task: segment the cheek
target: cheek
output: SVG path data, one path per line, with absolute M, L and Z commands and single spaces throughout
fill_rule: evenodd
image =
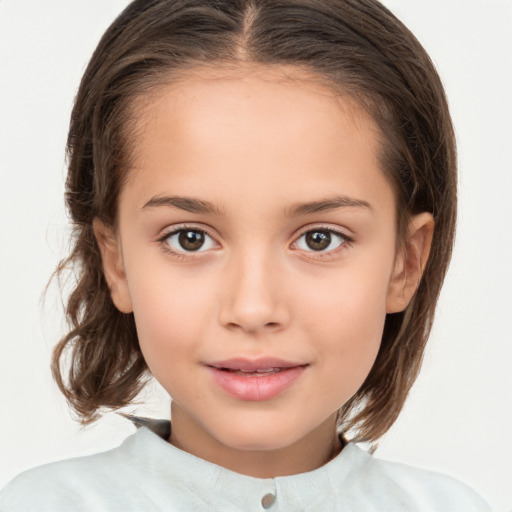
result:
M 209 313 L 208 285 L 204 283 L 197 283 L 195 279 L 172 274 L 168 268 L 159 268 L 155 265 L 151 268 L 144 266 L 148 269 L 139 275 L 130 275 L 130 291 L 139 341 L 144 356 L 153 374 L 157 374 L 162 365 L 171 366 L 180 359 L 180 355 L 192 352 L 198 340 L 202 339 L 203 333 L 208 326 L 204 319 Z
M 374 272 L 371 266 L 365 266 L 360 271 L 352 267 L 351 272 L 341 273 L 337 279 L 332 279 L 328 287 L 324 288 L 324 292 L 311 297 L 309 305 L 305 329 L 310 332 L 310 337 L 316 340 L 315 346 L 330 381 L 327 387 L 348 389 L 348 396 L 356 392 L 371 369 L 380 347 L 386 314 L 387 276 L 386 268 L 374 266 Z
M 347 293 L 344 299 L 333 302 L 328 310 L 324 309 L 310 324 L 310 328 L 316 330 L 316 339 L 324 341 L 328 346 L 326 351 L 343 360 L 348 367 L 353 363 L 359 366 L 362 362 L 366 367 L 365 360 L 371 365 L 376 355 L 380 345 L 386 314 L 384 302 L 366 294 L 361 290 L 354 290 L 353 293 Z
M 386 313 L 386 302 L 389 278 L 389 265 L 361 261 L 359 265 L 354 265 L 349 268 L 334 272 L 319 285 L 318 279 L 313 275 L 308 294 L 303 296 L 304 301 L 301 308 L 305 311 L 314 311 L 314 314 L 309 314 L 305 317 L 310 320 L 310 326 L 333 333 L 340 333 L 346 336 L 350 334 L 350 338 L 375 338 L 371 335 L 381 331 Z

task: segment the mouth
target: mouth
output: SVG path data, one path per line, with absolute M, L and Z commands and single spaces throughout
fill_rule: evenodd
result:
M 208 366 L 217 370 L 238 374 L 245 376 L 263 376 L 278 373 L 293 368 L 303 366 L 307 366 L 307 363 L 292 362 L 274 358 L 270 358 L 266 358 L 250 359 L 238 358 L 222 361 L 207 363 Z
M 273 358 L 251 359 L 234 359 L 209 363 L 205 365 L 210 371 L 216 384 L 231 397 L 242 400 L 255 401 L 269 400 L 278 396 L 292 385 L 302 374 L 309 365 L 308 363 L 291 362 Z
M 285 369 L 280 367 L 264 368 L 254 370 L 236 369 L 223 368 L 219 368 L 213 367 L 218 370 L 228 372 L 237 375 L 249 377 L 249 376 L 256 377 L 262 377 L 275 374 L 280 372 Z

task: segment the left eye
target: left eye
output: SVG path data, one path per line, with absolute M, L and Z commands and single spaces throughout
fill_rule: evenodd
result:
M 204 231 L 196 229 L 181 229 L 173 232 L 164 238 L 165 242 L 170 248 L 177 252 L 200 252 L 214 247 L 214 243 L 211 237 Z
M 322 229 L 317 229 L 315 230 L 311 230 L 303 234 L 296 243 L 296 246 L 300 249 L 308 251 L 312 250 L 316 252 L 333 250 L 339 247 L 348 240 L 342 234 L 332 230 Z

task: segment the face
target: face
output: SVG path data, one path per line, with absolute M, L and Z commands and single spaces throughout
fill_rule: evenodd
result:
M 379 163 L 378 131 L 373 121 L 346 97 L 336 97 L 329 89 L 264 68 L 236 73 L 204 70 L 165 88 L 141 105 L 133 165 L 120 195 L 118 227 L 109 239 L 96 224 L 114 302 L 121 311 L 134 313 L 141 348 L 151 372 L 173 398 L 172 421 L 178 444 L 199 455 L 210 446 L 209 458 L 217 462 L 214 448 L 258 452 L 286 449 L 319 432 L 333 439 L 335 413 L 360 387 L 374 363 L 380 344 L 386 312 L 404 309 L 403 263 L 395 250 L 395 197 Z

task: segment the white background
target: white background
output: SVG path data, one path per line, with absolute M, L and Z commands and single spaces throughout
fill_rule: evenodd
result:
M 382 442 L 376 455 L 452 474 L 478 490 L 497 511 L 512 511 L 512 324 L 512 100 L 512 0 L 388 0 L 384 2 L 410 27 L 433 57 L 446 86 L 459 142 L 461 202 L 456 250 L 440 302 L 435 326 L 421 375 L 399 420 Z M 0 487 L 21 470 L 52 460 L 100 451 L 116 445 L 133 430 L 126 421 L 111 413 L 91 428 L 82 430 L 74 423 L 50 375 L 49 360 L 52 347 L 64 328 L 58 289 L 52 287 L 43 306 L 42 293 L 52 270 L 66 251 L 67 222 L 63 207 L 64 149 L 68 120 L 73 98 L 86 63 L 105 28 L 128 2 L 124 0 L 0 0 Z M 168 402 L 157 395 L 146 408 L 135 409 L 138 413 L 165 417 Z

